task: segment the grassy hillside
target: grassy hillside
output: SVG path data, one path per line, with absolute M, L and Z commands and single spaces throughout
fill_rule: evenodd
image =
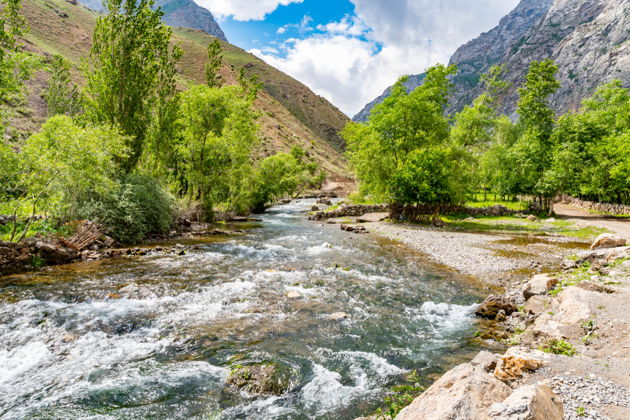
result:
M 224 43 L 224 66 L 220 72 L 228 83 L 234 83 L 239 70 L 243 66 L 248 74 L 257 74 L 265 87 L 254 107 L 262 114 L 259 120 L 262 143 L 257 151 L 261 155 L 270 155 L 277 151 L 287 151 L 296 144 L 303 147 L 309 158 L 319 163 L 330 175 L 332 180 L 340 180 L 349 176 L 346 162 L 341 153 L 343 145 L 337 134 L 349 119 L 324 99 L 316 95 L 302 84 L 268 65 L 254 56 L 228 43 Z M 23 0 L 23 13 L 30 27 L 30 31 L 25 40 L 26 49 L 44 55 L 60 54 L 72 62 L 75 68 L 74 74 L 78 82 L 82 83 L 79 69 L 82 61 L 89 53 L 93 28 L 97 17 L 96 13 L 80 5 L 76 5 L 64 0 Z M 203 83 L 207 44 L 214 38 L 199 30 L 175 28 L 174 41 L 180 43 L 184 51 L 179 67 L 181 76 L 180 85 L 184 89 L 189 83 Z M 19 111 L 15 124 L 25 135 L 35 131 L 45 119 L 45 104 L 40 96 L 46 85 L 46 74 L 40 73 L 31 81 L 28 102 Z

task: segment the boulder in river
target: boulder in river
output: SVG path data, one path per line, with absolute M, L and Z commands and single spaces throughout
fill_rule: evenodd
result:
M 283 374 L 275 364 L 271 363 L 266 364 L 246 365 L 247 366 L 239 365 L 233 367 L 227 379 L 227 385 L 234 390 L 241 391 L 257 395 L 281 395 L 289 388 L 290 382 L 288 376 Z
M 495 319 L 500 310 L 504 311 L 505 315 L 509 315 L 517 311 L 516 303 L 511 299 L 505 296 L 495 295 L 491 295 L 481 303 L 475 312 L 476 315 L 484 318 Z

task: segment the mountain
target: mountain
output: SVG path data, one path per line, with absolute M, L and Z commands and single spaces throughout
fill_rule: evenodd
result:
M 156 0 L 156 6 L 161 7 L 164 14 L 163 20 L 168 25 L 201 30 L 219 39 L 227 42 L 227 39 L 223 31 L 214 18 L 211 12 L 204 8 L 198 5 L 192 0 Z M 80 3 L 93 10 L 99 12 L 105 12 L 105 8 L 102 0 L 79 0 Z
M 522 83 L 531 61 L 552 58 L 559 67 L 558 77 L 563 87 L 551 98 L 551 103 L 559 114 L 577 108 L 582 99 L 590 95 L 599 84 L 619 78 L 627 88 L 630 84 L 630 0 L 522 0 L 514 10 L 502 19 L 497 27 L 460 47 L 450 59 L 450 63 L 458 66 L 459 72 L 453 79 L 454 91 L 447 111 L 452 114 L 460 110 L 481 93 L 480 76 L 492 66 L 498 64 L 505 64 L 507 69 L 506 79 L 513 85 L 501 102 L 501 111 L 509 115 L 514 113 L 518 97 L 516 87 Z M 365 121 L 372 107 L 387 96 L 388 91 L 367 106 L 355 117 L 355 121 Z M 417 86 L 423 75 L 411 76 Z
M 260 156 L 267 156 L 279 151 L 288 151 L 295 145 L 304 149 L 309 160 L 317 162 L 328 173 L 331 180 L 345 180 L 351 177 L 343 154 L 344 144 L 338 133 L 349 120 L 344 114 L 327 101 L 296 80 L 272 67 L 256 57 L 237 47 L 222 41 L 224 63 L 220 71 L 224 81 L 229 84 L 237 83 L 237 76 L 241 68 L 245 69 L 246 74 L 257 74 L 263 87 L 254 105 L 260 116 L 258 120 L 261 143 L 255 152 Z M 78 84 L 84 84 L 80 70 L 82 60 L 88 56 L 91 44 L 92 34 L 98 13 L 83 6 L 70 3 L 66 0 L 23 0 L 22 13 L 31 28 L 24 41 L 25 48 L 44 57 L 59 53 L 73 64 L 72 74 Z M 205 83 L 204 67 L 207 60 L 207 45 L 216 38 L 200 30 L 175 27 L 173 41 L 180 44 L 184 52 L 182 59 L 178 65 L 179 87 L 183 89 L 193 83 Z M 46 107 L 41 95 L 47 86 L 48 74 L 39 71 L 29 83 L 28 102 L 16 112 L 18 116 L 13 122 L 18 136 L 24 137 L 36 131 L 46 118 Z

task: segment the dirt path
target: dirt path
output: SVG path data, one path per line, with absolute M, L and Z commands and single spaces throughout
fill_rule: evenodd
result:
M 564 204 L 556 204 L 554 207 L 554 211 L 558 217 L 575 223 L 579 225 L 588 225 L 605 228 L 630 241 L 630 218 L 623 218 L 611 216 L 600 215 L 588 213 L 587 211 Z

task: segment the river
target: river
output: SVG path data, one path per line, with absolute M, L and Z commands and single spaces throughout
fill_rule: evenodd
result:
M 193 247 L 184 256 L 161 254 L 70 265 L 0 279 L 0 418 L 5 419 L 258 419 L 351 419 L 376 409 L 391 386 L 401 383 L 405 374 L 414 369 L 423 377 L 440 372 L 477 349 L 471 339 L 476 328 L 471 305 L 480 300 L 480 292 L 466 280 L 393 243 L 375 237 L 341 232 L 338 226 L 307 221 L 304 214 L 314 201 L 305 200 L 271 209 L 258 224 L 246 225 L 245 233 L 179 242 Z M 279 396 L 252 396 L 226 387 L 226 378 L 235 364 L 242 365 L 272 361 L 291 379 L 288 391 Z M 330 320 L 330 313 L 347 312 L 348 319 Z M 286 297 L 289 291 L 299 292 L 299 298 Z

